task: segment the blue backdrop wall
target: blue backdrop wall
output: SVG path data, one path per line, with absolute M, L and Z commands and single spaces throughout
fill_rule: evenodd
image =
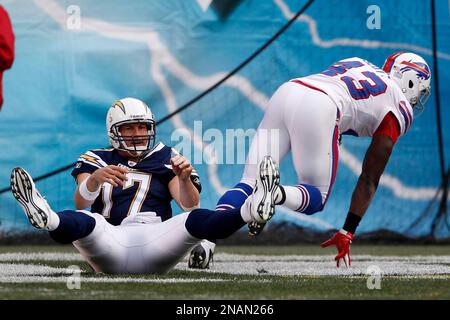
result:
M 0 117 L 0 188 L 8 187 L 10 170 L 16 166 L 23 166 L 35 177 L 75 162 L 79 155 L 88 149 L 108 146 L 105 125 L 105 115 L 110 104 L 117 99 L 130 96 L 142 99 L 150 105 L 157 120 L 162 118 L 208 88 L 242 62 L 279 30 L 307 2 L 288 0 L 260 1 L 151 0 L 65 1 L 48 0 L 18 1 L 0 0 L 11 16 L 16 37 L 16 59 L 12 69 L 4 73 L 4 105 Z M 433 70 L 431 9 L 429 1 L 350 1 L 316 0 L 300 18 L 275 42 L 237 74 L 191 107 L 158 126 L 158 139 L 169 145 L 178 145 L 176 133 L 185 130 L 191 133 L 192 140 L 190 158 L 204 150 L 211 141 L 205 134 L 208 129 L 216 129 L 225 134 L 227 129 L 251 129 L 257 127 L 271 94 L 286 80 L 321 71 L 335 61 L 357 55 L 381 66 L 388 55 L 399 50 L 411 51 L 423 55 Z M 438 209 L 437 195 L 441 180 L 434 89 L 425 112 L 417 118 L 408 134 L 400 139 L 383 177 L 373 203 L 358 230 L 364 232 L 386 229 L 412 236 L 421 236 L 429 233 Z M 343 223 L 365 151 L 370 141 L 362 138 L 345 137 L 341 146 L 337 181 L 325 210 L 311 217 L 279 209 L 274 221 L 285 221 L 320 230 L 339 228 Z M 450 34 L 449 1 L 436 1 L 439 76 L 445 163 L 450 163 L 449 100 Z M 220 195 L 239 180 L 244 164 L 210 164 L 203 162 L 195 164 L 203 181 L 202 207 L 213 208 Z M 40 181 L 37 185 L 55 210 L 71 208 L 75 185 L 69 170 Z M 0 231 L 32 230 L 9 191 L 0 194 Z M 297 183 L 290 156 L 281 164 L 282 184 Z M 449 237 L 450 231 L 443 219 L 437 226 L 436 236 Z M 233 148 L 231 139 L 226 139 L 223 153 Z

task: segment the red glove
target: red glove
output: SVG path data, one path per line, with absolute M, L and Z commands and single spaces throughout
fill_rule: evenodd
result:
M 338 250 L 338 254 L 335 258 L 337 264 L 338 269 L 340 264 L 340 259 L 343 259 L 346 266 L 349 267 L 351 266 L 350 251 L 350 244 L 352 243 L 353 235 L 349 232 L 342 229 L 336 233 L 332 238 L 322 243 L 320 247 L 327 247 L 331 245 L 336 245 Z M 346 263 L 348 258 L 348 264 Z

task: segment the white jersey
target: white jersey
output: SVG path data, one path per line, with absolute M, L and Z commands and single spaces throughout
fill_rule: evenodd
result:
M 337 106 L 340 112 L 339 133 L 346 134 L 351 134 L 359 136 L 372 136 L 387 113 L 392 112 L 397 119 L 400 125 L 400 135 L 405 134 L 412 124 L 413 118 L 413 111 L 411 105 L 395 82 L 382 70 L 367 61 L 357 57 L 341 60 L 334 64 L 328 69 L 319 74 L 310 75 L 299 79 L 303 82 L 325 91 Z

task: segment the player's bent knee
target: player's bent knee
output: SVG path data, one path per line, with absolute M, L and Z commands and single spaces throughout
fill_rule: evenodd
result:
M 207 219 L 207 215 L 210 214 L 210 210 L 204 209 L 193 209 L 189 214 L 186 220 L 185 225 L 186 229 L 192 236 L 197 238 L 200 239 L 204 239 L 204 234 L 202 225 L 204 225 L 201 223 Z
M 324 209 L 324 205 L 322 203 L 318 203 L 316 204 L 311 206 L 307 206 L 309 207 L 301 213 L 303 213 L 307 215 L 311 215 L 318 212 L 322 211 Z
M 228 237 L 235 232 L 245 224 L 241 217 L 239 208 L 225 211 L 214 211 L 206 209 L 196 209 L 190 212 L 185 224 L 186 230 L 194 237 L 200 239 L 223 239 Z
M 320 190 L 316 187 L 311 185 L 303 184 L 302 183 L 302 187 L 306 189 L 309 198 L 309 202 L 306 208 L 300 212 L 309 215 L 311 215 L 315 213 L 319 212 L 323 210 L 326 202 L 326 195 L 324 196 Z
M 216 219 L 218 212 L 212 210 L 200 208 L 201 209 L 196 209 L 190 212 L 188 217 L 185 223 L 186 230 L 194 237 L 200 239 L 207 239 L 211 240 L 225 238 L 230 235 L 226 232 L 222 233 L 221 231 L 225 231 L 224 229 L 218 228 L 221 222 Z

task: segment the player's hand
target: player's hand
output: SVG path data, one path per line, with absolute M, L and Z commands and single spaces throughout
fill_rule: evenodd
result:
M 105 182 L 109 183 L 115 187 L 122 186 L 122 188 L 127 179 L 126 175 L 128 172 L 128 168 L 121 167 L 114 165 L 109 165 L 98 169 L 91 174 L 87 183 L 88 189 L 91 186 L 97 187 L 92 189 L 93 190 L 97 189 Z
M 186 181 L 190 176 L 192 172 L 193 168 L 189 161 L 183 156 L 179 154 L 177 155 L 176 155 L 170 159 L 172 165 L 172 169 L 175 174 L 176 175 L 182 180 Z
M 336 233 L 332 238 L 322 243 L 320 247 L 327 247 L 332 245 L 336 245 L 338 252 L 337 256 L 335 258 L 338 269 L 340 265 L 340 260 L 342 259 L 347 267 L 351 267 L 350 248 L 350 244 L 352 243 L 353 235 L 349 232 L 342 229 Z

